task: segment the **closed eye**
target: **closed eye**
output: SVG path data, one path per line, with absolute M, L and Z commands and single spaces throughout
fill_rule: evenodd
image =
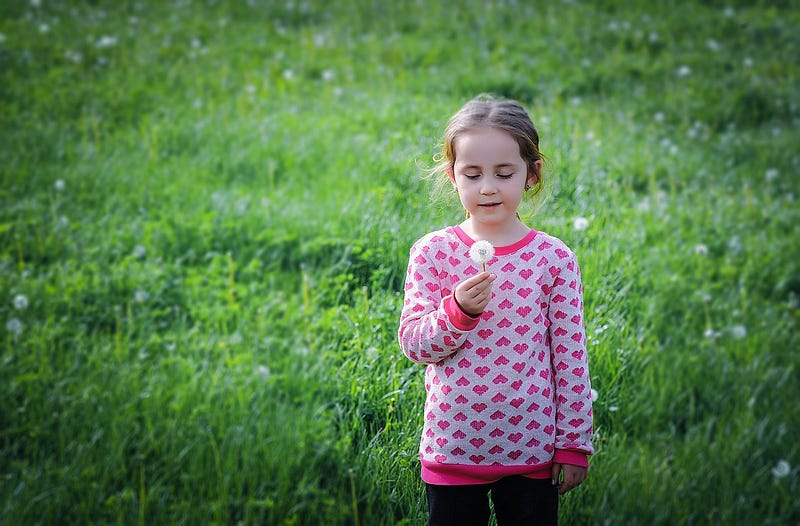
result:
M 495 175 L 500 178 L 505 179 L 506 179 L 510 178 L 514 176 L 514 173 L 499 173 Z

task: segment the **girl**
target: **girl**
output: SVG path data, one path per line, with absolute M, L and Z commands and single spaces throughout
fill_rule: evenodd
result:
M 430 524 L 488 524 L 490 510 L 487 495 L 491 497 L 499 524 L 557 524 L 557 496 L 579 485 L 586 477 L 592 446 L 592 415 L 580 272 L 575 254 L 559 239 L 527 227 L 516 212 L 524 194 L 534 195 L 543 188 L 539 135 L 524 108 L 515 101 L 479 97 L 465 104 L 449 121 L 444 136 L 441 162 L 433 172 L 450 181 L 468 214 L 464 223 L 426 234 L 411 248 L 398 336 L 403 353 L 414 362 L 427 364 L 425 379 L 426 398 L 420 456 L 428 503 Z M 484 272 L 469 256 L 471 247 L 480 239 L 495 247 Z

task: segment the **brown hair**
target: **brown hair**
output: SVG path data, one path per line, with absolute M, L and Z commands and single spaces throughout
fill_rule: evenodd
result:
M 433 157 L 436 164 L 430 171 L 430 175 L 442 189 L 449 180 L 446 174 L 453 169 L 455 161 L 455 140 L 462 133 L 468 130 L 483 126 L 504 130 L 515 139 L 519 146 L 521 158 L 526 162 L 529 176 L 532 172 L 537 175 L 537 180 L 528 195 L 534 196 L 540 193 L 545 186 L 543 177 L 535 162 L 547 160 L 539 149 L 539 134 L 528 113 L 518 101 L 497 98 L 483 93 L 464 104 L 449 120 L 443 135 L 441 152 Z

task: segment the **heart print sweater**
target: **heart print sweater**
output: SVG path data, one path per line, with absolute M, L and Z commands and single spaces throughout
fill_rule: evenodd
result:
M 412 361 L 428 365 L 425 374 L 426 400 L 420 450 L 423 480 L 433 484 L 470 484 L 490 482 L 512 474 L 547 479 L 553 462 L 588 466 L 587 455 L 594 453 L 591 441 L 593 424 L 580 273 L 575 255 L 560 239 L 534 230 L 514 245 L 495 248 L 495 256 L 487 263 L 486 270 L 496 274 L 491 300 L 480 317 L 474 318 L 462 312 L 452 296 L 456 284 L 481 271 L 467 254 L 474 241 L 457 225 L 422 236 L 411 248 L 398 336 L 403 353 Z

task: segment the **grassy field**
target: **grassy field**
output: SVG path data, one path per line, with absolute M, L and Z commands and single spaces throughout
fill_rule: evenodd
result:
M 424 232 L 461 220 L 456 198 L 430 201 L 431 186 L 421 180 L 448 117 L 466 100 L 483 91 L 516 98 L 528 107 L 541 132 L 553 194 L 527 223 L 564 239 L 578 254 L 583 271 L 596 420 L 596 449 L 588 481 L 560 502 L 563 524 L 797 524 L 800 520 L 800 307 L 800 107 L 800 13 L 790 2 L 504 1 L 111 1 L 12 0 L 0 3 L 0 524 L 177 524 L 372 525 L 425 523 L 425 505 L 416 452 L 423 400 L 422 369 L 403 358 L 395 339 L 409 246 Z

